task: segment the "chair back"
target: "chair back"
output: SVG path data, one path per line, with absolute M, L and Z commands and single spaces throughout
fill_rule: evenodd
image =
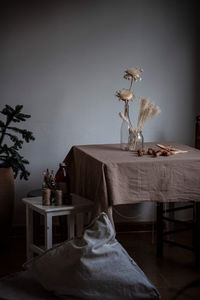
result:
M 200 150 L 200 116 L 197 116 L 196 119 L 196 134 L 195 143 L 195 147 Z

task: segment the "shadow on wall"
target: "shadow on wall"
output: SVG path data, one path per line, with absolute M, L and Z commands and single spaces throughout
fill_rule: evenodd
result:
M 20 102 L 32 116 L 28 128 L 36 134 L 36 140 L 31 148 L 26 147 L 22 150 L 24 155 L 30 162 L 31 177 L 29 181 L 21 183 L 16 180 L 16 214 L 15 223 L 21 223 L 24 218 L 24 208 L 20 200 L 27 192 L 40 186 L 42 181 L 41 175 L 46 166 L 56 170 L 57 166 L 64 158 L 72 145 L 97 143 L 118 143 L 121 121 L 117 114 L 123 108 L 114 97 L 115 91 L 123 87 L 120 74 L 128 67 L 140 66 L 145 70 L 143 82 L 133 89 L 136 96 L 148 96 L 161 107 L 162 114 L 144 129 L 145 141 L 166 140 L 177 140 L 184 143 L 193 144 L 194 117 L 196 109 L 194 90 L 194 72 L 196 63 L 194 55 L 196 44 L 195 27 L 195 8 L 194 1 L 166 1 L 153 0 L 151 2 L 134 0 L 120 1 L 100 1 L 82 0 L 74 1 L 5 1 L 1 3 L 0 18 L 0 66 L 0 100 L 5 104 L 15 105 Z M 148 210 L 142 206 L 148 219 Z M 135 100 L 134 105 L 139 105 Z

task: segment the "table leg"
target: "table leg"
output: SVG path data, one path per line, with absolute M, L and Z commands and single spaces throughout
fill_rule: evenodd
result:
M 51 248 L 52 248 L 52 215 L 48 213 L 45 216 L 45 250 L 47 250 Z
M 27 260 L 30 260 L 33 256 L 33 251 L 31 250 L 31 246 L 33 243 L 33 212 L 31 208 L 30 208 L 28 204 L 26 204 L 26 250 Z
M 68 240 L 73 239 L 74 237 L 74 232 L 75 220 L 75 216 L 73 214 L 69 214 L 71 215 L 68 215 Z
M 107 214 L 112 225 L 115 232 L 116 232 L 115 227 L 114 221 L 113 218 L 113 210 L 112 206 L 109 206 L 108 209 Z
M 78 213 L 76 216 L 76 235 L 77 237 L 81 237 L 83 232 L 84 224 L 84 213 Z
M 163 221 L 162 217 L 163 211 L 163 203 L 159 202 L 157 204 L 157 256 L 162 256 L 163 252 Z
M 91 220 L 92 222 L 92 212 L 88 212 L 87 215 L 87 219 L 86 223 L 87 225 L 90 224 Z
M 195 213 L 194 211 L 195 217 L 195 228 L 194 232 L 195 236 L 194 238 L 195 246 L 194 244 L 195 250 L 196 260 L 196 264 L 197 268 L 200 268 L 200 202 L 195 202 L 194 207 Z

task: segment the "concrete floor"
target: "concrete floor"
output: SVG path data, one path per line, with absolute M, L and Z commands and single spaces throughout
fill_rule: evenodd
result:
M 195 280 L 200 280 L 200 271 L 194 268 L 195 259 L 194 254 L 190 251 L 179 248 L 166 245 L 164 247 L 164 255 L 161 259 L 156 257 L 156 247 L 155 243 L 152 243 L 152 232 L 132 232 L 130 233 L 118 233 L 117 236 L 118 241 L 122 244 L 129 254 L 141 268 L 147 276 L 157 288 L 161 295 L 163 300 L 171 300 L 178 291 L 186 285 Z M 0 249 L 0 277 L 4 276 L 22 269 L 22 265 L 25 261 L 25 246 L 26 248 L 25 238 L 23 237 L 11 238 L 9 240 L 6 247 Z M 188 289 L 175 299 L 179 300 L 200 300 L 200 286 Z M 181 237 L 186 242 L 191 238 L 186 234 Z

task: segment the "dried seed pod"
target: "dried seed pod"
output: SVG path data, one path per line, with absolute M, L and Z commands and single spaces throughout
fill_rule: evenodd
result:
M 144 150 L 140 149 L 137 151 L 138 155 L 139 156 L 143 156 L 143 151 Z
M 168 151 L 169 155 L 174 155 L 175 154 L 174 151 Z
M 164 151 L 163 154 L 163 156 L 170 156 L 170 154 L 171 156 L 170 151 Z
M 162 155 L 162 151 L 160 150 L 159 150 L 154 153 L 155 157 L 158 157 Z
M 147 154 L 149 155 L 153 155 L 153 149 L 152 148 L 148 148 Z
M 153 149 L 153 153 L 154 157 L 155 155 L 157 151 L 158 150 Z
M 142 151 L 143 155 L 147 155 L 147 151 L 143 149 Z
M 169 151 L 163 151 L 162 154 L 163 156 L 167 156 L 168 152 Z

